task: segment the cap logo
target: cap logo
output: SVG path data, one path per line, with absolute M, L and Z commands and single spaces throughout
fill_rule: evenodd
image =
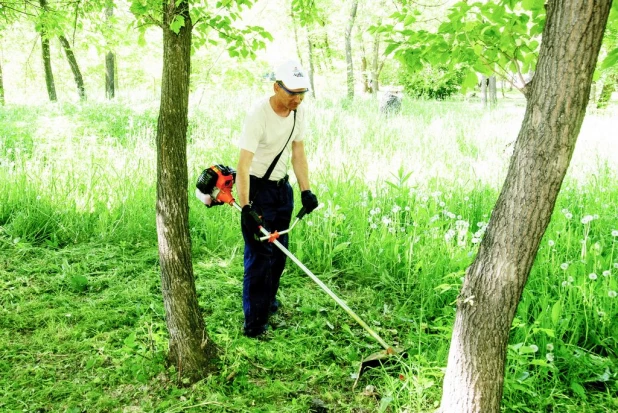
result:
M 296 77 L 303 77 L 303 74 L 299 71 L 297 67 L 295 67 L 293 72 L 293 76 Z

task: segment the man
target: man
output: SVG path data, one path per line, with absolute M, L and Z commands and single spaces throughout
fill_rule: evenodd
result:
M 279 303 L 276 297 L 286 258 L 285 254 L 271 243 L 259 241 L 259 227 L 263 226 L 270 231 L 288 229 L 293 209 L 293 192 L 288 180 L 287 170 L 290 157 L 293 168 L 301 193 L 302 203 L 308 214 L 318 206 L 317 197 L 311 192 L 308 175 L 308 165 L 304 148 L 305 112 L 300 106 L 310 84 L 300 65 L 294 61 L 288 61 L 276 70 L 276 80 L 273 86 L 274 94 L 260 101 L 248 114 L 240 141 L 240 155 L 236 173 L 237 200 L 242 208 L 241 225 L 245 245 L 244 256 L 243 308 L 245 316 L 244 334 L 249 337 L 257 337 L 266 331 L 269 314 L 277 311 Z M 277 239 L 287 248 L 289 238 L 285 233 Z

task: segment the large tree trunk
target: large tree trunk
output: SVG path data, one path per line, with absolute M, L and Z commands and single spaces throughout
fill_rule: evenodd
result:
M 105 95 L 107 99 L 113 99 L 115 96 L 115 58 L 114 53 L 110 50 L 108 50 L 105 60 Z M 110 21 L 113 15 L 113 2 L 110 1 L 106 8 L 105 12 L 108 25 L 108 27 L 111 31 L 111 25 Z
M 157 132 L 157 190 L 156 217 L 161 273 L 161 282 L 167 327 L 170 335 L 168 361 L 176 366 L 180 376 L 193 381 L 203 378 L 209 371 L 216 352 L 216 347 L 207 334 L 196 293 L 191 257 L 191 243 L 188 225 L 188 178 L 186 154 L 191 42 L 192 25 L 187 0 L 169 0 L 164 4 L 163 19 L 163 66 L 161 100 Z M 170 24 L 176 15 L 183 15 L 185 24 L 176 35 L 170 28 Z
M 86 100 L 86 94 L 83 79 L 77 62 L 74 54 L 72 50 L 69 42 L 64 35 L 59 35 L 59 39 L 65 53 L 67 59 L 71 68 L 76 84 L 78 90 L 78 94 L 81 101 Z
M 465 413 L 469 412 L 496 413 L 500 411 L 509 333 L 518 304 L 536 255 L 539 243 L 547 227 L 564 177 L 568 168 L 588 103 L 591 82 L 612 0 L 575 0 L 567 2 L 552 0 L 547 3 L 547 18 L 535 76 L 524 90 L 528 104 L 503 188 L 491 216 L 486 235 L 481 244 L 477 257 L 467 271 L 463 286 L 457 301 L 457 310 L 443 389 L 440 411 L 446 413 Z
M 40 29 L 41 42 L 42 52 L 42 56 L 44 68 L 46 85 L 50 101 L 55 102 L 57 98 L 54 79 L 51 65 L 50 48 L 48 34 L 44 24 L 41 24 Z M 47 9 L 47 0 L 39 0 L 40 5 L 43 12 Z
M 348 24 L 346 28 L 345 35 L 345 46 L 347 69 L 347 87 L 348 91 L 347 94 L 348 98 L 353 99 L 354 97 L 354 76 L 352 55 L 351 36 L 354 23 L 357 11 L 358 4 L 358 0 L 353 0 L 352 2 Z

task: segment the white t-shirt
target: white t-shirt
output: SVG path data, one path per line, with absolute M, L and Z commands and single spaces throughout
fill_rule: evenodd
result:
M 280 152 L 290 136 L 294 122 L 294 113 L 290 112 L 289 116 L 282 117 L 275 113 L 270 104 L 268 97 L 259 101 L 247 115 L 242 134 L 239 141 L 239 147 L 255 154 L 254 155 L 249 174 L 259 177 L 264 175 L 274 159 Z M 287 174 L 289 161 L 291 154 L 291 145 L 293 140 L 299 142 L 304 139 L 305 121 L 303 107 L 298 107 L 296 117 L 296 123 L 292 137 L 282 154 L 269 179 L 274 180 L 282 179 Z

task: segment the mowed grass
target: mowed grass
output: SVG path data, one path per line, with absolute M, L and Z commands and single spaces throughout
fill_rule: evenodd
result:
M 373 100 L 304 102 L 310 110 L 307 144 L 313 188 L 324 207 L 305 218 L 292 232 L 290 250 L 388 342 L 406 349 L 409 357 L 367 372 L 356 381 L 360 360 L 381 347 L 300 270 L 289 262 L 279 292 L 283 305 L 265 342 L 242 337 L 242 242 L 237 211 L 227 207 L 204 209 L 193 196 L 194 182 L 201 170 L 215 162 L 235 166 L 238 151 L 236 144 L 247 108 L 260 95 L 212 96 L 191 107 L 188 146 L 190 222 L 196 285 L 208 332 L 221 348 L 218 373 L 190 387 L 178 380 L 177 366 L 166 366 L 167 335 L 160 286 L 154 217 L 157 103 L 100 102 L 81 105 L 8 106 L 0 115 L 0 411 L 129 412 L 273 411 L 408 412 L 433 411 L 439 402 L 458 290 L 466 267 L 472 262 L 500 187 L 525 109 L 521 100 L 504 100 L 496 111 L 485 111 L 475 102 L 429 102 L 405 100 L 401 116 L 382 118 Z M 587 115 L 569 172 L 513 324 L 507 364 L 503 410 L 507 412 L 610 412 L 618 409 L 618 316 L 618 195 L 615 135 L 616 108 Z

